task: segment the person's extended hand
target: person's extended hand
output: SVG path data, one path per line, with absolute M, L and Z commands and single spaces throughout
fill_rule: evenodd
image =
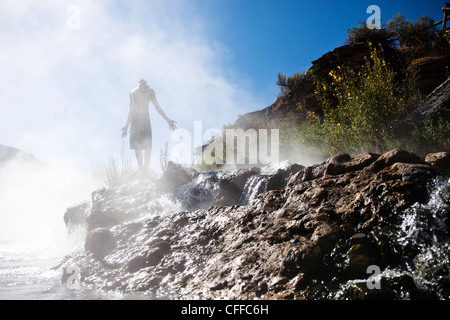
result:
M 177 121 L 172 120 L 168 120 L 169 127 L 171 130 L 175 130 L 177 129 L 176 122 Z
M 127 135 L 128 130 L 128 126 L 123 126 L 125 127 L 121 128 L 122 132 L 122 137 L 126 137 Z

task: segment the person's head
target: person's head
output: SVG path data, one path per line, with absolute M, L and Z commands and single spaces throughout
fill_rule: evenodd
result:
M 142 79 L 137 83 L 137 86 L 142 87 L 149 87 L 149 86 L 146 80 Z

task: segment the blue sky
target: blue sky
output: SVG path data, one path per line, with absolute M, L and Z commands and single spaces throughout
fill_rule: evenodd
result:
M 268 92 L 260 92 L 270 100 L 277 88 L 272 86 L 278 71 L 290 74 L 310 68 L 310 62 L 338 46 L 342 45 L 347 35 L 347 29 L 357 25 L 357 21 L 365 21 L 370 15 L 365 12 L 368 7 L 373 4 L 380 6 L 382 22 L 386 22 L 399 12 L 404 14 L 408 19 L 415 20 L 424 14 L 428 14 L 437 21 L 442 19 L 441 8 L 445 1 L 372 1 L 354 1 L 282 0 L 278 1 L 264 0 L 253 0 L 239 1 L 235 0 L 221 1 L 210 1 L 198 0 L 199 10 L 206 16 L 210 16 L 211 37 L 218 39 L 231 51 L 233 67 L 252 79 L 257 86 Z
M 128 93 L 140 78 L 145 78 L 155 90 L 160 104 L 169 116 L 178 122 L 178 126 L 192 132 L 194 121 L 203 120 L 203 129 L 216 128 L 236 120 L 237 115 L 267 107 L 275 101 L 278 89 L 276 83 L 278 71 L 288 74 L 306 70 L 312 61 L 343 43 L 347 34 L 347 29 L 368 18 L 367 7 L 373 4 L 380 6 L 382 20 L 387 21 L 399 12 L 413 20 L 426 13 L 437 20 L 442 19 L 441 8 L 445 1 L 386 1 L 248 0 L 121 0 L 79 0 L 65 1 L 1 0 L 0 5 L 0 139 L 0 144 L 16 147 L 32 153 L 42 160 L 57 165 L 72 165 L 83 170 L 104 165 L 111 156 L 119 160 L 123 155 L 134 162 L 134 155 L 128 148 L 128 140 L 120 137 L 120 129 L 125 123 L 129 105 Z M 153 109 L 151 113 L 154 139 L 153 168 L 159 169 L 158 156 L 160 148 L 171 138 L 166 124 Z M 67 22 L 73 15 L 70 5 L 79 9 L 80 28 L 69 28 Z

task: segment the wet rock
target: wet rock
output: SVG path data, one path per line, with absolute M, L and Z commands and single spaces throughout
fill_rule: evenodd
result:
M 219 189 L 215 205 L 220 206 L 228 206 L 237 204 L 241 195 L 242 190 L 238 188 L 239 187 L 230 180 L 226 179 L 221 181 L 219 185 Z
M 333 156 L 329 158 L 328 163 L 336 163 L 343 164 L 348 162 L 351 160 L 351 156 L 349 154 L 343 153 L 338 153 L 340 154 L 333 155 Z
M 379 289 L 368 289 L 366 281 L 360 281 L 358 282 L 353 282 L 345 286 L 340 294 L 340 299 L 347 300 L 392 300 L 396 298 L 396 294 L 394 290 L 388 287 L 383 286 Z
M 127 264 L 127 268 L 129 272 L 133 273 L 145 268 L 158 265 L 165 254 L 167 254 L 169 246 L 168 248 L 164 246 L 159 247 L 155 245 L 155 247 L 132 258 Z
M 294 164 L 289 165 L 287 169 L 286 167 L 286 177 L 289 178 L 289 176 L 290 176 L 305 168 L 303 165 L 298 164 L 294 163 Z
M 227 177 L 220 181 L 219 188 L 216 201 L 214 205 L 223 206 L 228 206 L 235 205 L 239 204 L 241 199 L 244 188 L 248 180 L 252 177 L 260 173 L 260 168 L 252 168 L 250 169 L 241 169 L 234 175 Z
M 273 175 L 269 177 L 267 186 L 267 190 L 280 190 L 284 188 L 286 183 L 287 176 L 287 172 L 283 169 L 279 169 L 276 174 Z
M 423 185 L 436 176 L 436 172 L 431 166 L 427 165 L 418 164 L 400 163 L 396 163 L 391 166 L 382 170 L 379 175 L 383 180 L 400 179 L 403 181 L 408 182 L 419 183 Z
M 445 169 L 450 169 L 450 153 L 448 152 L 439 152 L 437 153 L 433 153 L 429 154 L 425 157 L 425 161 L 433 166 L 439 167 Z
M 231 181 L 239 190 L 243 190 L 244 187 L 249 178 L 260 173 L 260 168 L 255 167 L 255 168 L 239 170 L 234 177 L 232 177 Z
M 351 240 L 353 244 L 347 254 L 348 258 L 348 266 L 346 272 L 347 276 L 351 279 L 359 279 L 367 277 L 367 268 L 372 265 L 374 260 L 373 255 L 377 253 L 372 246 L 369 240 L 365 234 L 359 234 L 352 237 Z
M 380 156 L 379 154 L 371 153 L 365 153 L 354 157 L 346 164 L 347 172 L 354 171 L 362 170 L 363 168 L 367 167 L 377 160 Z
M 169 160 L 166 171 L 162 175 L 157 181 L 156 184 L 160 190 L 167 192 L 168 191 L 172 191 L 185 184 L 191 181 L 192 178 L 180 164 L 177 164 Z
M 103 228 L 98 228 L 89 232 L 86 238 L 85 243 L 85 251 L 92 253 L 95 258 L 99 260 L 103 260 L 110 252 L 116 248 L 116 241 L 113 234 L 109 229 Z
M 395 149 L 385 153 L 378 158 L 375 162 L 370 165 L 367 169 L 372 172 L 378 172 L 385 168 L 390 166 L 398 162 L 400 163 L 421 164 L 425 163 L 418 156 L 411 152 L 399 149 Z
M 165 255 L 166 254 L 170 252 L 171 245 L 170 244 L 168 241 L 159 241 L 154 244 L 154 248 L 158 248 L 161 254 Z
M 86 220 L 88 224 L 88 230 L 93 230 L 99 228 L 110 228 L 119 224 L 122 220 L 124 213 L 113 208 L 106 208 L 105 210 L 99 211 L 92 211 Z
M 436 176 L 436 172 L 430 168 L 426 166 L 416 166 L 418 165 L 413 166 L 406 164 L 404 164 L 404 168 L 402 168 L 402 181 L 415 182 L 424 184 L 425 183 L 429 181 Z
M 288 181 L 289 177 L 295 174 L 306 167 L 297 164 L 293 164 L 288 167 L 289 168 L 283 169 L 279 169 L 276 173 L 272 175 L 268 178 L 267 187 L 267 191 L 272 190 L 281 190 L 285 188 Z
M 87 200 L 85 202 L 69 207 L 66 211 L 64 215 L 64 221 L 66 226 L 72 228 L 76 227 L 77 226 L 81 226 L 86 225 L 87 221 L 87 217 L 89 216 L 90 210 L 90 204 Z
M 157 265 L 164 256 L 165 252 L 165 250 L 164 249 L 159 247 L 155 247 L 148 252 L 146 256 L 146 264 L 149 266 L 153 266 Z
M 130 259 L 127 264 L 127 271 L 131 273 L 133 273 L 147 266 L 147 258 L 145 254 L 141 254 L 136 256 L 135 257 Z
M 357 244 L 363 244 L 368 242 L 368 238 L 366 234 L 362 233 L 358 233 L 350 237 L 350 242 L 352 245 Z
M 76 264 L 82 267 L 85 281 L 102 289 L 113 287 L 130 290 L 155 290 L 160 287 L 175 287 L 183 297 L 239 299 L 270 298 L 325 298 L 330 296 L 330 288 L 348 288 L 339 291 L 342 297 L 346 295 L 363 299 L 381 297 L 398 298 L 398 289 L 407 287 L 411 294 L 417 290 L 406 280 L 385 285 L 380 291 L 368 290 L 366 284 L 359 286 L 356 279 L 368 279 L 367 267 L 372 264 L 402 268 L 405 250 L 396 243 L 404 210 L 423 200 L 428 195 L 427 181 L 440 172 L 438 167 L 420 160 L 414 155 L 398 149 L 383 155 L 365 154 L 354 157 L 338 155 L 321 164 L 292 171 L 289 179 L 286 171 L 278 171 L 271 185 L 280 186 L 289 181 L 284 187 L 261 193 L 255 201 L 243 207 L 235 203 L 251 179 L 259 177 L 257 171 L 250 169 L 232 173 L 221 173 L 215 186 L 224 192 L 222 205 L 194 211 L 186 209 L 162 213 L 146 204 L 155 198 L 148 184 L 128 188 L 103 191 L 93 204 L 94 212 L 102 212 L 113 203 L 120 209 L 123 202 L 136 204 L 134 214 L 142 213 L 138 221 L 124 222 L 105 228 L 92 230 L 86 240 L 86 250 L 96 254 L 81 254 L 68 260 L 67 264 Z M 435 278 L 448 275 L 448 270 L 425 267 L 424 272 Z M 431 212 L 426 217 L 414 216 L 432 224 Z M 330 164 L 343 166 L 336 170 Z M 418 255 L 411 250 L 412 259 Z M 443 199 L 447 196 L 441 192 Z
M 290 177 L 287 183 L 287 187 L 291 187 L 300 183 L 303 182 L 319 179 L 319 178 L 323 177 L 327 166 L 327 165 L 326 161 L 324 163 L 311 166 L 302 169 Z
M 324 174 L 325 175 L 335 175 L 343 173 L 345 173 L 345 164 L 349 161 L 351 160 L 351 156 L 345 153 L 341 153 L 336 155 L 335 155 L 328 159 Z

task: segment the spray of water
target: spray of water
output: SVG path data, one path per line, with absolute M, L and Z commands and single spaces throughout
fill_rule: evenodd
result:
M 17 245 L 35 249 L 44 248 L 51 248 L 56 251 L 65 250 L 64 246 L 67 235 L 63 219 L 64 213 L 69 206 L 86 198 L 98 185 L 98 181 L 68 168 L 56 168 L 37 162 L 31 162 L 20 158 L 3 164 L 0 168 L 0 244 Z

